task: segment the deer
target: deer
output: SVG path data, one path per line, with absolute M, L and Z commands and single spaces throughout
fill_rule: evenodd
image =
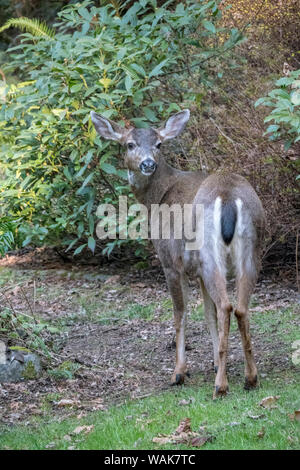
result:
M 136 199 L 150 210 L 152 204 L 180 204 L 191 204 L 194 209 L 198 204 L 204 207 L 203 241 L 201 247 L 195 250 L 187 250 L 185 238 L 177 239 L 171 234 L 169 239 L 157 238 L 152 241 L 162 266 L 170 294 L 172 299 L 176 334 L 176 364 L 171 379 L 171 385 L 182 385 L 189 374 L 186 357 L 185 338 L 186 317 L 188 297 L 188 281 L 191 276 L 196 279 L 202 291 L 204 314 L 212 340 L 215 378 L 213 398 L 226 395 L 229 389 L 226 368 L 231 315 L 236 317 L 241 338 L 244 356 L 244 388 L 249 391 L 258 385 L 257 370 L 250 334 L 249 319 L 249 302 L 255 286 L 261 266 L 261 254 L 265 222 L 265 213 L 261 202 L 253 187 L 245 178 L 222 168 L 211 174 L 201 171 L 182 171 L 169 165 L 160 152 L 160 148 L 163 143 L 178 136 L 184 129 L 190 117 L 190 111 L 185 109 L 170 116 L 164 125 L 155 129 L 151 127 L 145 128 L 125 127 L 93 111 L 91 113 L 91 119 L 98 134 L 103 138 L 117 142 L 126 148 L 124 162 L 128 172 L 128 180 Z M 236 287 L 236 308 L 230 302 L 227 287 L 227 270 L 229 265 L 234 267 Z

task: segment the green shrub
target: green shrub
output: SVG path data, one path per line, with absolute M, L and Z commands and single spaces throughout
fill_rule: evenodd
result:
M 52 377 L 56 380 L 58 381 L 60 380 L 73 379 L 75 374 L 81 368 L 80 364 L 72 362 L 73 361 L 65 361 L 62 363 L 57 367 L 53 369 L 48 369 L 47 371 L 50 377 Z
M 218 26 L 221 14 L 218 8 L 219 1 L 188 1 L 178 4 L 174 10 L 168 1 L 158 8 L 155 0 L 139 0 L 121 13 L 110 4 L 98 8 L 88 1 L 69 5 L 58 14 L 58 22 L 54 24 L 55 34 L 35 36 L 30 31 L 37 31 L 27 22 L 26 32 L 21 35 L 20 44 L 10 49 L 10 71 L 12 67 L 23 81 L 7 87 L 4 101 L 0 110 L 0 124 L 6 136 L 1 138 L 0 160 L 5 176 L 2 180 L 0 175 L 1 211 L 23 220 L 21 231 L 25 244 L 65 244 L 70 249 L 77 246 L 76 255 L 88 246 L 93 252 L 96 246 L 95 236 L 96 210 L 99 203 L 110 202 L 117 205 L 118 195 L 125 194 L 132 198 L 126 181 L 126 172 L 118 166 L 120 150 L 118 146 L 99 140 L 89 117 L 91 109 L 128 126 L 127 116 L 132 117 L 131 123 L 138 127 L 150 124 L 155 125 L 183 104 L 200 103 L 204 87 L 212 86 L 215 80 L 220 79 L 229 61 L 232 48 L 243 38 L 237 29 L 227 31 Z M 116 246 L 127 241 L 117 240 L 110 243 L 107 254 Z M 21 26 L 26 26 L 23 18 Z
M 264 120 L 264 122 L 274 121 L 274 124 L 269 125 L 265 133 L 266 134 L 270 134 L 270 140 L 275 140 L 281 138 L 285 140 L 285 147 L 286 151 L 291 145 L 300 141 L 300 69 L 295 71 L 290 72 L 288 76 L 283 77 L 276 81 L 277 88 L 272 90 L 267 97 L 260 98 L 255 104 L 255 106 L 263 105 L 273 108 L 271 112 Z M 300 171 L 299 159 L 296 163 Z M 300 175 L 296 177 L 299 179 Z
M 266 129 L 266 134 L 270 134 L 270 139 L 273 140 L 280 138 L 286 139 L 286 148 L 300 140 L 300 70 L 295 70 L 297 71 L 290 72 L 288 76 L 283 77 L 276 81 L 277 88 L 272 90 L 267 97 L 260 98 L 255 104 L 255 106 L 263 105 L 273 108 L 271 112 L 264 120 L 264 122 L 275 121 Z
M 1 217 L 0 220 L 0 256 L 3 256 L 5 253 L 18 247 L 20 239 L 18 232 L 18 226 L 21 221 L 8 217 Z
M 17 313 L 10 308 L 4 307 L 0 307 L 0 333 L 4 335 L 7 339 L 16 346 L 10 346 L 10 350 L 19 350 L 25 352 L 35 351 L 44 357 L 49 359 L 53 356 L 54 342 L 55 339 L 60 338 L 60 330 L 54 326 L 47 322 L 38 320 L 32 316 L 24 313 Z M 2 304 L 5 297 L 0 296 Z

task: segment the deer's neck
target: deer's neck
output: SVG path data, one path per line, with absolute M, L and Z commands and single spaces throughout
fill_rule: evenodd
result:
M 162 159 L 159 160 L 158 167 L 152 176 L 146 176 L 139 172 L 128 171 L 128 179 L 134 194 L 139 202 L 149 208 L 150 208 L 151 204 L 160 204 L 164 197 L 164 196 L 176 182 L 182 173 L 181 171 L 171 167 Z

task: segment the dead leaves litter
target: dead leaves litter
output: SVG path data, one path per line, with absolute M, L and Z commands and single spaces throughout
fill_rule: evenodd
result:
M 201 432 L 196 432 L 192 431 L 191 426 L 191 418 L 184 418 L 179 425 L 173 434 L 167 435 L 162 434 L 157 436 L 152 439 L 152 442 L 156 443 L 160 445 L 173 444 L 185 444 L 194 447 L 201 447 L 207 443 L 213 441 L 213 436 L 205 432 L 205 427 L 201 428 Z
M 178 405 L 181 406 L 186 406 L 194 403 L 195 402 L 195 398 L 193 397 L 191 397 L 187 399 L 183 399 L 178 402 Z
M 73 430 L 71 434 L 74 435 L 78 435 L 82 433 L 87 434 L 91 432 L 94 428 L 94 425 L 81 425 L 83 426 L 78 426 Z
M 59 407 L 78 407 L 80 406 L 80 402 L 78 400 L 70 399 L 61 399 L 60 401 L 56 402 L 53 403 Z
M 247 417 L 251 419 L 256 419 L 254 420 L 259 419 L 261 419 L 266 417 L 266 415 L 262 413 L 263 414 L 258 415 L 254 415 L 248 414 Z
M 268 409 L 272 409 L 277 407 L 275 404 L 280 397 L 281 396 L 268 396 L 261 400 L 260 405 L 261 406 L 264 408 Z
M 257 437 L 260 439 L 262 439 L 265 435 L 265 429 L 263 426 L 260 431 L 257 433 Z
M 189 418 L 184 418 L 180 423 L 175 432 L 177 434 L 187 433 L 191 432 L 191 419 Z

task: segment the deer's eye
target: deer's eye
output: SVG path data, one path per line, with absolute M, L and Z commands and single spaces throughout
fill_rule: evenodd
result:
M 156 144 L 156 148 L 159 149 L 161 146 L 161 142 L 160 142 Z
M 127 146 L 127 147 L 129 150 L 133 150 L 135 146 L 135 144 L 131 142 L 132 143 L 128 143 Z

